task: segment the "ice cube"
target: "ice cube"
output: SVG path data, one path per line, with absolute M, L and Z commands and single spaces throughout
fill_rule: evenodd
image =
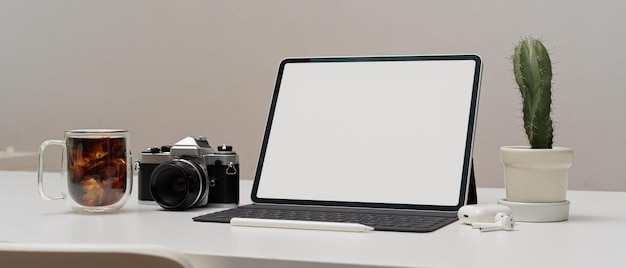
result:
M 103 187 L 100 184 L 97 179 L 91 177 L 87 177 L 81 182 L 82 189 L 85 193 L 83 196 L 83 205 L 90 206 L 97 206 L 101 205 L 103 199 L 104 191 Z

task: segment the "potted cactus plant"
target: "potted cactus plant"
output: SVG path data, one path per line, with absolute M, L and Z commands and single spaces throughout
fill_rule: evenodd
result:
M 522 100 L 523 125 L 530 146 L 505 146 L 500 148 L 505 178 L 506 198 L 500 202 L 509 205 L 516 213 L 516 207 L 520 215 L 516 215 L 516 220 L 527 221 L 558 221 L 567 219 L 569 211 L 569 203 L 566 198 L 569 171 L 572 161 L 573 150 L 565 147 L 553 147 L 552 96 L 552 65 L 549 54 L 542 42 L 532 37 L 528 37 L 521 40 L 517 45 L 512 56 L 513 64 L 513 72 Z

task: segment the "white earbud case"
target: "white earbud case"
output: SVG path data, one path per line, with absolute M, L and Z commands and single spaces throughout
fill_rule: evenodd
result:
M 481 222 L 494 222 L 494 218 L 496 214 L 501 212 L 505 213 L 509 215 L 512 213 L 510 208 L 506 206 L 497 204 L 477 204 L 473 205 L 467 205 L 460 208 L 458 212 L 458 217 L 460 222 L 462 223 L 471 225 L 472 223 Z

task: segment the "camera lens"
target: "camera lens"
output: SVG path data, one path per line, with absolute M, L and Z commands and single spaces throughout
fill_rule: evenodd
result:
M 201 196 L 206 190 L 206 178 L 199 165 L 192 161 L 184 159 L 176 159 L 171 161 L 165 162 L 156 167 L 150 178 L 150 190 L 155 201 L 164 208 L 174 210 L 183 210 L 192 207 L 197 203 Z

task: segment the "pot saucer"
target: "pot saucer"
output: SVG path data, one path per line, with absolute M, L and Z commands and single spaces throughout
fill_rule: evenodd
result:
M 501 199 L 496 203 L 510 207 L 516 221 L 525 222 L 553 222 L 564 221 L 568 219 L 570 204 L 568 200 L 561 202 L 539 203 L 511 202 L 505 199 Z

